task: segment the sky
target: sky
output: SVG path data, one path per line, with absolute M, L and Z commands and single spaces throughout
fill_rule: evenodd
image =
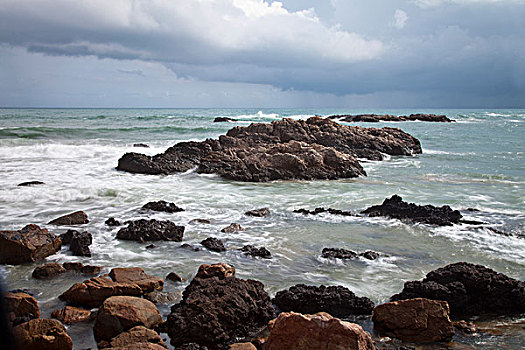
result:
M 185 107 L 276 107 L 299 108 L 325 107 L 370 108 L 525 108 L 525 0 L 285 0 L 279 1 L 245 0 L 0 0 L 0 107 L 152 107 L 156 108 Z

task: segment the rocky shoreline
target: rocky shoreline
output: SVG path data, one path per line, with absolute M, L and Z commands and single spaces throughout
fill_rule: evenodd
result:
M 377 122 L 386 121 L 390 122 L 413 121 L 436 122 L 455 122 L 455 120 L 450 119 L 444 115 L 428 114 L 416 113 L 418 114 L 403 115 L 399 116 L 389 115 L 365 114 L 351 115 L 333 115 L 326 118 L 345 122 Z

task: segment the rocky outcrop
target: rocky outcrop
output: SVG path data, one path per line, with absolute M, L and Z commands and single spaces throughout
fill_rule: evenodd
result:
M 217 117 L 212 121 L 215 122 L 234 122 L 238 120 L 233 118 L 227 117 Z
M 382 154 L 397 155 L 410 155 L 422 152 L 419 140 L 398 129 L 392 128 L 377 129 L 346 126 L 321 117 L 313 117 L 306 120 L 285 119 L 269 123 L 255 123 L 245 127 L 235 127 L 217 139 L 210 139 L 200 142 L 182 142 L 171 147 L 163 153 L 153 156 L 135 153 L 127 153 L 119 160 L 117 169 L 134 173 L 155 174 L 170 174 L 186 171 L 196 167 L 198 173 L 213 173 L 238 181 L 265 181 L 287 179 L 331 179 L 366 175 L 356 158 L 366 158 L 374 160 L 382 160 Z
M 186 343 L 194 343 L 200 346 L 205 346 L 211 350 L 216 349 L 227 349 L 227 346 L 263 327 L 274 315 L 273 307 L 262 283 L 252 280 L 245 280 L 234 277 L 228 277 L 221 279 L 216 277 L 208 278 L 195 278 L 184 291 L 182 301 L 172 307 L 171 313 L 168 317 L 168 332 L 173 346 L 178 347 Z
M 162 212 L 173 213 L 184 211 L 185 210 L 181 208 L 176 205 L 176 204 L 171 202 L 167 202 L 163 200 L 159 200 L 161 201 L 149 202 L 142 206 L 142 209 L 156 211 Z
M 240 224 L 236 223 L 231 223 L 230 225 L 222 229 L 221 228 L 221 232 L 226 233 L 234 233 L 239 231 L 243 231 L 244 229 Z
M 65 324 L 71 324 L 86 321 L 91 318 L 91 311 L 89 310 L 79 308 L 70 306 L 65 306 L 64 308 L 57 310 L 53 311 L 51 315 L 54 319 L 56 319 Z
M 18 184 L 17 186 L 22 187 L 27 187 L 39 185 L 43 185 L 46 183 L 39 181 L 29 181 L 27 182 L 23 182 Z
M 287 289 L 289 290 L 278 291 L 272 302 L 283 312 L 292 311 L 308 314 L 313 314 L 319 312 L 326 312 L 336 317 L 344 317 L 350 315 L 371 315 L 374 307 L 373 301 L 365 297 L 358 297 L 350 290 L 342 286 L 310 286 L 302 284 L 298 284 Z
M 42 265 L 35 268 L 32 273 L 32 277 L 38 279 L 44 279 L 48 278 L 53 277 L 66 272 L 67 271 L 63 266 L 62 264 L 56 263 L 49 263 Z
M 449 317 L 449 308 L 447 302 L 420 298 L 386 303 L 378 306 L 374 309 L 373 317 L 374 327 L 381 335 L 397 338 L 409 342 L 434 342 L 450 340 L 455 333 L 453 325 Z
M 32 319 L 40 318 L 40 312 L 38 303 L 36 299 L 32 296 L 28 294 L 22 292 L 18 293 L 9 292 L 4 295 L 3 296 L 5 304 L 5 311 L 10 327 L 26 322 Z
M 163 322 L 158 310 L 152 302 L 141 298 L 126 296 L 115 296 L 106 299 L 98 311 L 97 316 L 93 330 L 95 339 L 98 342 L 102 340 L 108 341 L 123 332 L 131 329 L 137 326 L 143 326 L 150 329 Z
M 20 230 L 16 231 L 0 231 L 0 264 L 19 264 L 37 261 L 55 253 L 61 249 L 61 242 L 60 238 L 51 233 L 47 229 L 43 229 L 36 225 L 32 224 L 26 226 Z
M 330 116 L 327 118 L 347 122 L 374 122 L 387 121 L 391 122 L 406 121 L 414 121 L 437 122 L 455 122 L 444 115 L 426 114 L 417 113 L 419 114 L 414 114 L 398 116 L 390 115 L 365 114 L 353 115 L 336 115 Z
M 405 219 L 410 221 L 442 226 L 457 224 L 462 217 L 462 216 L 458 210 L 453 210 L 448 206 L 437 207 L 430 205 L 426 205 L 422 206 L 417 204 L 404 202 L 400 196 L 395 195 L 390 198 L 385 199 L 381 205 L 372 206 L 361 212 L 363 214 L 367 214 L 372 217 L 379 216 L 383 216 L 398 219 Z
M 352 259 L 356 259 L 360 257 L 365 258 L 369 260 L 373 260 L 377 259 L 382 256 L 380 253 L 372 251 L 367 251 L 363 253 L 356 253 L 356 252 L 341 248 L 323 248 L 322 253 L 322 258 Z
M 12 331 L 13 341 L 16 349 L 33 350 L 71 350 L 73 346 L 72 340 L 67 333 L 66 329 L 59 321 L 51 319 L 35 319 L 14 327 Z
M 169 220 L 163 221 L 153 219 L 149 220 L 143 219 L 128 222 L 128 226 L 119 230 L 117 234 L 117 239 L 139 241 L 139 242 L 164 240 L 165 241 L 174 241 L 178 242 L 182 241 L 183 235 L 185 229 L 184 226 L 178 226 Z
M 134 143 L 133 146 L 134 147 L 149 148 L 150 146 L 146 144 L 142 143 Z
M 258 248 L 254 246 L 250 245 L 246 245 L 240 249 L 245 255 L 248 255 L 254 257 L 259 257 L 267 259 L 271 259 L 271 254 L 269 250 L 268 250 L 264 247 L 260 247 Z
M 120 226 L 121 224 L 121 222 L 112 217 L 111 217 L 109 218 L 105 221 L 105 224 L 108 226 Z
M 70 245 L 70 250 L 74 256 L 80 256 L 91 257 L 91 253 L 89 247 L 92 243 L 93 239 L 91 233 L 85 231 L 81 232 L 74 230 L 69 230 L 65 233 L 60 235 L 61 240 L 64 245 Z
M 212 265 L 206 264 L 200 265 L 197 273 L 195 278 L 201 279 L 205 279 L 215 277 L 222 279 L 235 276 L 235 269 L 234 267 L 224 263 L 219 263 L 217 264 L 210 264 Z
M 72 213 L 62 216 L 51 221 L 47 224 L 54 225 L 75 225 L 86 224 L 89 222 L 88 217 L 86 213 L 82 211 L 79 211 Z
M 110 271 L 109 276 L 112 280 L 118 283 L 133 283 L 138 285 L 144 293 L 151 292 L 155 290 L 162 290 L 164 285 L 164 280 L 158 277 L 146 274 L 142 268 L 136 267 L 130 268 L 114 268 Z
M 487 314 L 502 315 L 525 313 L 525 282 L 514 279 L 481 265 L 476 265 L 464 262 L 451 264 L 428 273 L 423 281 L 415 281 L 405 282 L 403 291 L 390 299 L 394 301 L 421 297 L 430 299 L 447 301 L 450 307 L 451 314 L 455 316 L 466 316 Z
M 103 342 L 99 343 L 99 348 L 124 348 L 128 349 L 132 345 L 136 344 L 136 346 L 145 346 L 138 349 L 146 348 L 147 344 L 157 345 L 163 348 L 167 348 L 165 344 L 162 340 L 158 333 L 151 329 L 147 328 L 143 326 L 137 326 L 132 328 L 127 331 L 121 333 L 112 339 L 108 342 Z
M 226 251 L 226 249 L 222 241 L 214 237 L 209 237 L 202 241 L 201 240 L 201 244 L 206 248 L 211 251 L 217 252 L 221 252 Z
M 270 332 L 264 347 L 265 350 L 293 350 L 316 349 L 365 350 L 375 350 L 374 342 L 369 334 L 356 324 L 339 320 L 326 313 L 321 313 L 314 315 L 305 315 L 291 312 L 293 313 L 281 313 L 278 318 L 274 321 Z

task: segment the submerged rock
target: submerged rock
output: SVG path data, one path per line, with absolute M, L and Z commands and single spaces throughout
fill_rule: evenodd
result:
M 416 298 L 424 298 L 447 301 L 450 307 L 451 314 L 457 316 L 466 316 L 487 314 L 502 315 L 525 313 L 525 283 L 502 274 L 481 265 L 476 265 L 464 262 L 459 263 L 451 264 L 428 273 L 423 281 L 415 281 L 405 282 L 403 291 L 391 297 L 392 301 Z
M 351 259 L 356 259 L 359 257 L 363 257 L 369 260 L 374 260 L 382 256 L 381 254 L 373 251 L 367 251 L 363 253 L 356 253 L 356 252 L 341 248 L 323 248 L 322 253 L 322 257 L 325 258 Z
M 143 209 L 162 212 L 172 213 L 184 211 L 185 210 L 181 208 L 176 205 L 176 204 L 171 202 L 167 202 L 163 200 L 159 200 L 161 201 L 149 202 L 142 206 L 142 210 Z
M 75 225 L 86 224 L 89 222 L 88 217 L 86 213 L 82 211 L 78 211 L 73 213 L 62 216 L 51 221 L 47 224 L 54 225 Z
M 234 122 L 238 120 L 233 118 L 227 117 L 217 117 L 212 121 L 215 122 Z
M 117 234 L 117 239 L 139 241 L 139 242 L 164 240 L 165 241 L 174 241 L 178 242 L 182 241 L 183 235 L 185 229 L 184 226 L 178 226 L 169 220 L 163 221 L 153 219 L 149 220 L 143 219 L 142 219 L 129 222 L 127 227 L 119 230 Z
M 258 217 L 266 217 L 270 215 L 270 211 L 269 208 L 265 207 L 263 208 L 262 208 L 251 210 L 245 212 L 245 215 L 249 216 Z
M 304 215 L 308 215 L 308 214 L 312 215 L 316 215 L 327 212 L 327 213 L 335 215 L 350 216 L 356 216 L 356 214 L 355 214 L 350 211 L 344 211 L 336 209 L 331 208 L 327 208 L 327 209 L 320 207 L 322 208 L 316 208 L 312 211 L 303 208 L 292 211 L 295 213 L 299 213 Z
M 13 341 L 16 349 L 33 350 L 71 350 L 73 346 L 72 340 L 67 333 L 66 329 L 59 321 L 51 319 L 35 319 L 14 327 L 12 331 Z
M 259 257 L 267 259 L 271 259 L 271 253 L 264 247 L 260 247 L 258 248 L 254 246 L 250 245 L 246 245 L 240 249 L 245 255 L 249 255 L 255 257 Z
M 121 224 L 121 222 L 112 217 L 111 217 L 109 218 L 105 221 L 105 224 L 108 226 L 120 226 Z
M 43 185 L 46 183 L 39 181 L 29 181 L 27 182 L 23 182 L 18 184 L 17 186 L 21 187 L 25 187 L 39 185 Z
M 214 237 L 209 237 L 202 241 L 201 240 L 201 244 L 206 248 L 211 251 L 217 252 L 221 252 L 226 251 L 226 249 L 222 241 Z
M 222 229 L 221 228 L 221 232 L 226 233 L 234 233 L 239 231 L 243 231 L 244 229 L 240 224 L 236 223 L 231 223 L 230 225 Z
M 62 264 L 56 263 L 49 263 L 42 265 L 35 268 L 32 273 L 32 277 L 38 279 L 44 279 L 48 278 L 53 277 L 66 272 L 67 271 L 63 266 Z
M 36 225 L 30 224 L 17 231 L 0 231 L 0 264 L 19 264 L 37 261 L 55 253 L 61 249 L 61 242 L 60 238 L 51 233 L 47 229 L 43 229 Z
M 457 224 L 462 217 L 462 216 L 458 210 L 453 210 L 448 206 L 437 207 L 430 205 L 423 206 L 412 203 L 404 202 L 400 196 L 395 195 L 390 198 L 385 199 L 381 205 L 372 206 L 361 212 L 370 216 L 384 216 L 399 219 L 407 219 L 411 221 L 434 225 L 444 226 L 447 225 Z
M 287 289 L 289 290 L 278 291 L 272 302 L 282 311 L 293 311 L 308 314 L 313 314 L 319 312 L 327 312 L 336 317 L 344 317 L 350 315 L 371 315 L 375 304 L 369 299 L 365 297 L 358 297 L 350 290 L 342 286 L 310 286 L 302 284 L 298 284 Z

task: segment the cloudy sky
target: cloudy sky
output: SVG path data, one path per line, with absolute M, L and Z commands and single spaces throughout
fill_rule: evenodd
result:
M 280 1 L 242 0 L 0 0 L 0 106 L 81 107 L 273 107 L 436 107 L 525 108 L 525 0 L 284 0 Z

